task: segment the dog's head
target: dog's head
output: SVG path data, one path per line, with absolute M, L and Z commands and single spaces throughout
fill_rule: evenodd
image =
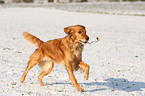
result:
M 78 41 L 82 43 L 87 43 L 89 39 L 89 37 L 86 33 L 86 30 L 84 26 L 80 25 L 74 25 L 76 26 L 71 26 L 64 28 L 65 33 L 69 35 L 71 38 L 72 39 L 76 41 Z

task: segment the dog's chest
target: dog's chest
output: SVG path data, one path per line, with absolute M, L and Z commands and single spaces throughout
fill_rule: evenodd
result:
M 71 55 L 73 61 L 73 59 L 82 59 L 82 53 L 84 46 L 85 45 L 83 45 L 79 43 L 80 44 L 74 44 L 71 49 L 71 50 L 72 55 L 71 53 L 72 57 Z

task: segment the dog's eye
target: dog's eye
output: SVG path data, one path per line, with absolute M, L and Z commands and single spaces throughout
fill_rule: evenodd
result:
M 77 32 L 80 34 L 81 34 L 81 31 Z

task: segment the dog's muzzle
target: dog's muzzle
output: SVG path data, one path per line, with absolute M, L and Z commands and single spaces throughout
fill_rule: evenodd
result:
M 88 43 L 89 39 L 88 35 L 85 39 L 87 40 L 85 41 L 80 40 L 81 43 L 84 44 Z

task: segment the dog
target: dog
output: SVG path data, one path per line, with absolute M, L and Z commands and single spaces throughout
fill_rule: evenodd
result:
M 20 83 L 24 82 L 26 76 L 29 70 L 33 67 L 38 64 L 41 68 L 42 69 L 40 74 L 38 77 L 39 83 L 41 86 L 45 86 L 42 82 L 42 78 L 50 73 L 54 65 L 54 63 L 56 63 L 60 65 L 64 65 L 66 70 L 67 70 L 69 77 L 69 78 L 72 82 L 72 84 L 76 89 L 77 91 L 82 92 L 83 90 L 84 89 L 80 87 L 73 73 L 73 71 L 77 71 L 79 68 L 83 73 L 84 79 L 88 80 L 89 74 L 89 65 L 88 65 L 82 61 L 82 53 L 84 46 L 88 41 L 89 40 L 89 36 L 86 34 L 86 30 L 84 26 L 82 25 L 76 25 L 74 26 L 65 27 L 64 30 L 64 31 L 67 35 L 63 38 L 56 39 L 47 41 L 48 42 L 44 42 L 38 38 L 26 32 L 23 33 L 24 38 L 38 48 L 32 53 L 32 54 L 29 58 L 28 64 L 21 78 L 20 79 Z

